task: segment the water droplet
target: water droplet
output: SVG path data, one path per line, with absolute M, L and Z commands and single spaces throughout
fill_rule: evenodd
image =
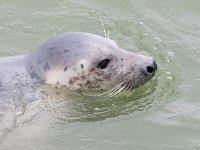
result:
M 142 22 L 141 22 L 137 22 L 141 25 L 145 24 Z
M 174 53 L 169 51 L 167 52 L 168 54 L 168 56 L 173 57 L 174 57 Z
M 154 50 L 157 50 L 157 47 L 153 47 Z
M 168 71 L 165 73 L 170 74 L 172 73 Z
M 157 37 L 154 38 L 154 40 L 158 41 L 156 42 L 161 42 L 161 39 Z
M 95 111 L 100 111 L 100 108 L 95 108 Z
M 169 76 L 166 78 L 171 80 L 173 78 Z

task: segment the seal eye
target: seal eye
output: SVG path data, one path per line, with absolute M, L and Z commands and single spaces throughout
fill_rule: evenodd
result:
M 108 65 L 110 61 L 109 59 L 105 59 L 103 60 L 99 63 L 97 67 L 101 69 L 105 69 Z

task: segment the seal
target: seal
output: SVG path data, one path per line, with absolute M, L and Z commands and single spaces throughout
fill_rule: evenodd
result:
M 53 98 L 49 96 L 49 92 L 45 92 L 42 87 L 43 83 L 45 83 L 57 86 L 63 86 L 69 89 L 107 89 L 115 94 L 123 90 L 127 90 L 139 87 L 152 78 L 156 72 L 157 66 L 153 58 L 129 52 L 120 48 L 113 40 L 92 34 L 80 32 L 67 32 L 50 39 L 35 51 L 29 54 L 22 55 L 3 58 L 0 59 L 0 111 L 1 113 L 0 118 L 1 122 L 0 141 L 1 142 L 7 134 L 19 125 L 29 122 L 36 118 L 33 116 L 44 116 L 39 113 L 44 112 L 45 104 L 48 100 L 52 105 Z M 57 109 L 66 109 L 66 107 L 60 107 L 60 102 Z M 41 120 L 48 120 L 48 116 L 44 115 L 46 117 Z M 46 114 L 50 115 L 48 109 Z M 45 98 L 45 102 L 41 100 Z
M 117 86 L 122 87 L 129 89 L 137 88 L 142 85 L 153 77 L 157 69 L 157 64 L 153 58 L 129 52 L 122 49 L 111 39 L 88 33 L 80 32 L 66 32 L 50 39 L 35 51 L 25 58 L 26 69 L 33 77 L 37 77 L 49 84 L 59 86 L 63 86 L 69 89 L 109 89 Z

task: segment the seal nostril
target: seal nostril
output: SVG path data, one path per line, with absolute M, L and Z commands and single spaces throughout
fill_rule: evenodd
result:
M 149 66 L 147 66 L 147 72 L 149 73 L 153 73 L 155 69 L 153 67 Z

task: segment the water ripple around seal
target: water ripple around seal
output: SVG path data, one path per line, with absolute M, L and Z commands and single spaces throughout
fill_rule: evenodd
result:
M 104 34 L 102 24 L 99 19 L 101 19 L 104 25 L 105 32 L 110 32 L 110 37 L 118 43 L 120 47 L 133 52 L 146 54 L 154 57 L 158 64 L 158 70 L 154 78 L 144 86 L 128 94 L 120 95 L 113 97 L 89 97 L 79 93 L 80 92 L 66 92 L 66 90 L 60 89 L 51 89 L 50 87 L 38 89 L 47 93 L 49 96 L 44 99 L 39 106 L 43 112 L 44 117 L 54 120 L 56 118 L 65 122 L 84 121 L 95 121 L 102 120 L 132 113 L 136 115 L 155 109 L 159 106 L 176 96 L 178 91 L 177 88 L 178 82 L 177 78 L 179 77 L 178 68 L 176 65 L 176 57 L 166 42 L 161 39 L 150 27 L 151 26 L 141 20 L 147 20 L 140 11 L 137 5 L 130 5 L 130 9 L 121 5 L 119 10 L 117 5 L 115 10 L 107 9 L 108 5 L 96 4 L 86 1 L 81 4 L 76 2 L 58 1 L 56 3 L 52 2 L 45 6 L 46 9 L 38 7 L 38 11 L 29 12 L 25 15 L 22 13 L 30 6 L 38 6 L 37 2 L 25 3 L 26 7 L 21 8 L 17 3 L 15 9 L 16 12 L 10 9 L 6 10 L 8 18 L 12 19 L 13 12 L 20 16 L 17 20 L 17 22 L 8 23 L 10 22 L 5 22 L 1 25 L 9 31 L 5 32 L 10 36 L 16 28 L 22 27 L 18 31 L 25 33 L 20 35 L 22 40 L 24 36 L 30 35 L 31 41 L 37 41 L 42 40 L 37 35 L 38 32 L 46 34 L 44 38 L 51 36 L 50 34 L 68 30 L 76 24 L 77 26 L 77 20 L 85 22 L 85 31 L 93 31 L 102 35 Z M 27 42 L 27 43 L 20 44 L 25 46 L 16 49 L 27 49 L 28 46 L 33 45 L 40 42 L 32 43 Z M 27 16 L 29 16 L 28 23 L 34 24 L 30 27 L 26 21 Z M 43 24 L 42 18 L 46 18 L 47 24 Z M 53 9 L 47 9 L 53 5 Z M 84 27 L 80 23 L 81 29 Z M 68 19 L 70 20 L 70 24 L 68 23 Z M 136 17 L 141 15 L 141 18 Z M 17 42 L 17 40 L 12 40 Z
M 136 115 L 136 116 L 141 114 L 155 109 L 159 106 L 165 104 L 170 99 L 171 99 L 177 95 L 178 91 L 176 88 L 177 83 L 175 70 L 171 69 L 169 64 L 165 65 L 162 61 L 168 61 L 166 60 L 162 60 L 163 56 L 161 55 L 159 62 L 159 69 L 155 77 L 145 85 L 141 87 L 130 92 L 122 92 L 115 96 L 94 96 L 99 95 L 100 91 L 68 91 L 67 93 L 65 89 L 56 89 L 48 87 L 48 86 L 43 89 L 49 96 L 43 103 L 40 107 L 43 107 L 50 120 L 66 123 L 71 122 L 79 122 L 98 121 L 123 115 L 127 115 L 132 113 Z
M 58 4 L 62 9 L 59 13 L 63 13 L 64 16 L 67 12 L 63 10 L 63 9 L 70 8 L 69 10 L 77 9 L 76 13 L 81 12 L 83 20 L 84 19 L 88 18 L 88 13 L 90 13 L 88 22 L 96 18 L 98 23 L 97 26 L 102 27 L 101 23 L 97 18 L 102 18 L 106 30 L 109 30 L 111 38 L 117 41 L 121 47 L 127 50 L 138 53 L 144 53 L 154 57 L 158 64 L 158 70 L 154 78 L 144 86 L 138 89 L 133 90 L 133 92 L 127 94 L 119 95 L 112 97 L 105 97 L 85 96 L 88 94 L 96 94 L 92 92 L 87 93 L 87 91 L 77 92 L 72 92 L 61 89 L 53 89 L 47 86 L 40 88 L 48 94 L 48 98 L 40 104 L 40 108 L 44 111 L 43 114 L 51 120 L 58 120 L 58 122 L 70 122 L 97 121 L 120 116 L 122 115 L 135 114 L 136 116 L 147 112 L 156 109 L 157 107 L 166 103 L 170 100 L 177 96 L 179 79 L 179 69 L 176 63 L 176 55 L 170 49 L 167 42 L 162 40 L 155 32 L 152 32 L 148 25 L 147 25 L 139 19 L 121 12 L 115 12 L 114 9 L 112 14 L 110 11 L 108 16 L 105 8 L 104 12 L 99 11 L 98 6 L 93 5 L 92 12 L 89 5 L 77 6 L 75 2 L 69 3 L 67 5 L 63 3 Z M 136 15 L 141 15 L 139 10 L 135 6 L 134 10 Z M 52 18 L 53 21 L 53 14 L 50 14 Z M 115 17 L 120 15 L 124 17 Z M 71 24 L 73 24 L 73 20 L 71 20 Z M 101 32 L 104 31 L 100 28 Z M 65 28 L 60 29 L 64 30 Z

